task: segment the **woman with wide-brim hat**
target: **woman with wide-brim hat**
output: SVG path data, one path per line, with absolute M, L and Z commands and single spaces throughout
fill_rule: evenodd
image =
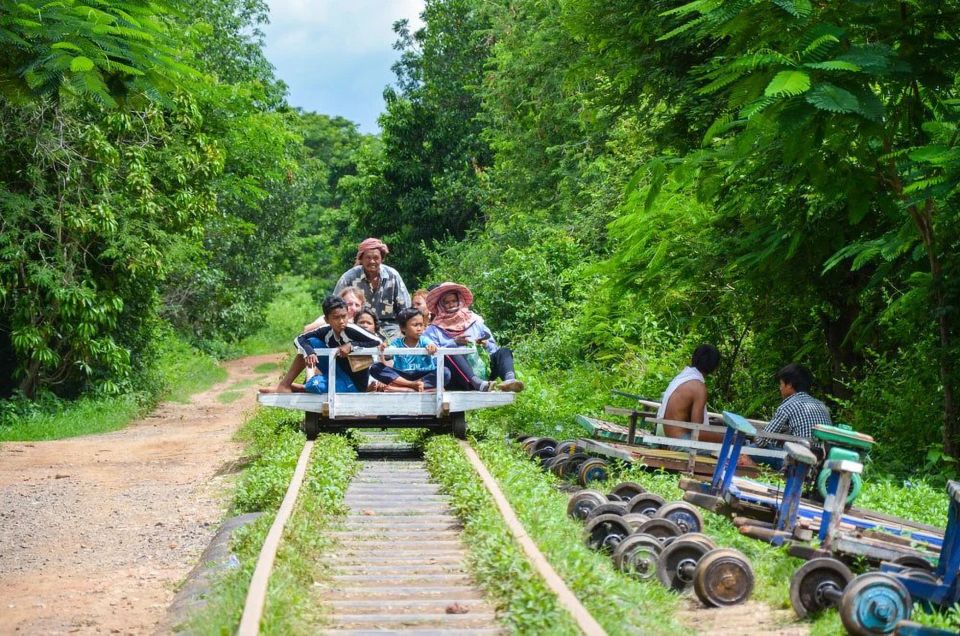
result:
M 472 293 L 466 286 L 451 282 L 445 282 L 430 290 L 427 296 L 427 305 L 433 316 L 432 322 L 423 333 L 439 347 L 465 346 L 471 344 L 484 347 L 490 355 L 490 381 L 482 380 L 466 356 L 448 356 L 446 360 L 451 370 L 451 379 L 446 388 L 456 390 L 473 390 L 488 391 L 494 388 L 505 391 L 523 391 L 524 385 L 515 375 L 512 350 L 498 346 L 491 332 L 481 317 L 470 310 L 474 298 Z

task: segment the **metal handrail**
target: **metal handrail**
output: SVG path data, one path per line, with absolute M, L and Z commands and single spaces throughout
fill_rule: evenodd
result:
M 437 359 L 436 406 L 435 411 L 436 417 L 441 417 L 443 412 L 443 396 L 444 384 L 443 380 L 444 360 L 446 355 L 457 355 L 473 353 L 475 349 L 471 347 L 458 347 L 438 348 L 434 354 L 429 354 L 427 348 L 409 348 L 387 347 L 382 351 L 378 348 L 368 348 L 352 349 L 348 356 L 373 355 L 434 355 Z M 339 352 L 339 348 L 320 348 L 314 350 L 315 355 L 328 357 L 327 381 L 328 387 L 328 417 L 334 420 L 336 412 L 336 357 Z

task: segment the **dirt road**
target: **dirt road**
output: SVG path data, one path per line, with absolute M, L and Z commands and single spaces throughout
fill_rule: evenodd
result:
M 242 447 L 232 438 L 255 401 L 255 383 L 271 382 L 253 371 L 257 365 L 279 361 L 279 355 L 246 358 L 226 363 L 229 380 L 195 396 L 189 404 L 165 403 L 147 417 L 113 433 L 51 442 L 0 444 L 0 634 L 120 633 L 125 634 L 152 633 L 172 599 L 177 585 L 190 570 L 216 530 L 227 503 L 227 490 Z M 239 399 L 228 401 L 217 398 L 230 388 Z

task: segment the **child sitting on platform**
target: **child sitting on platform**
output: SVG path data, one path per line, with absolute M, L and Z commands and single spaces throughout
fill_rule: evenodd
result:
M 403 336 L 396 338 L 389 343 L 389 347 L 404 348 L 425 348 L 432 355 L 393 355 L 393 368 L 381 362 L 374 363 L 370 369 L 370 373 L 375 379 L 391 388 L 409 389 L 420 392 L 436 388 L 437 370 L 436 361 L 433 356 L 438 346 L 422 335 L 425 328 L 425 317 L 417 308 L 405 308 L 399 314 L 397 320 Z M 444 384 L 449 379 L 450 369 L 444 368 Z M 380 345 L 382 350 L 387 345 Z
M 307 379 L 303 390 L 314 393 L 326 393 L 328 389 L 328 362 L 325 356 L 320 364 L 314 348 L 333 348 L 338 349 L 336 364 L 335 379 L 337 392 L 357 392 L 359 387 L 367 388 L 370 370 L 366 369 L 352 371 L 347 357 L 354 347 L 378 347 L 382 341 L 376 336 L 349 322 L 346 302 L 342 298 L 335 296 L 327 296 L 322 305 L 326 325 L 298 336 L 297 343 L 302 350 L 307 369 Z

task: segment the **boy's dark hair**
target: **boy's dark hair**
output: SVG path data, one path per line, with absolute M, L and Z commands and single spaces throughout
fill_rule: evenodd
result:
M 713 372 L 719 366 L 720 356 L 719 352 L 716 347 L 711 344 L 701 344 L 694 352 L 691 359 L 691 365 L 699 370 L 702 374 L 707 375 Z
M 423 316 L 422 312 L 418 309 L 414 307 L 406 307 L 400 311 L 397 317 L 398 324 L 402 329 L 412 319 L 417 316 Z
M 806 367 L 796 363 L 791 363 L 782 368 L 776 374 L 774 378 L 790 386 L 797 392 L 809 392 L 813 380 L 812 375 Z
M 322 304 L 323 315 L 326 317 L 330 315 L 335 309 L 346 309 L 347 306 L 345 301 L 341 297 L 334 295 L 328 295 L 324 300 Z

